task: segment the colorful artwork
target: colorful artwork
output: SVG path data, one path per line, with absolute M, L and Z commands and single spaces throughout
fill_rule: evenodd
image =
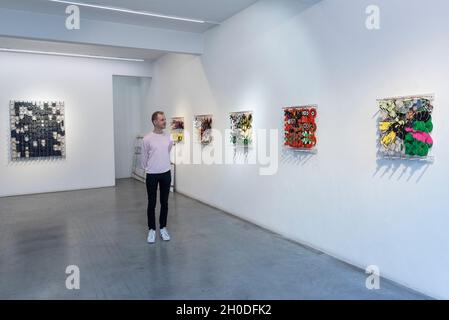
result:
M 427 158 L 434 142 L 431 136 L 433 129 L 432 115 L 433 111 L 433 96 L 411 96 L 407 97 L 391 98 L 379 100 L 380 116 L 379 124 L 380 138 L 380 154 L 385 157 L 412 158 Z
M 231 128 L 231 143 L 236 146 L 248 146 L 252 144 L 252 121 L 253 119 L 252 112 L 235 112 L 230 114 Z
M 200 116 L 196 116 L 195 115 L 194 126 L 197 132 L 198 141 L 203 145 L 207 145 L 211 143 L 213 139 L 212 134 L 212 116 L 210 115 L 198 115 Z
M 284 129 L 285 133 L 284 138 L 284 145 L 287 147 L 300 150 L 311 150 L 315 148 L 317 143 L 316 133 L 317 129 L 316 120 L 317 114 L 317 110 L 316 106 L 305 106 L 301 107 L 290 107 L 284 109 Z
M 175 143 L 179 143 L 184 141 L 184 118 L 182 117 L 175 117 L 177 118 L 172 118 L 171 127 L 171 132 L 172 138 Z
M 10 101 L 10 129 L 11 161 L 52 159 L 65 158 L 65 123 L 64 102 L 40 102 Z

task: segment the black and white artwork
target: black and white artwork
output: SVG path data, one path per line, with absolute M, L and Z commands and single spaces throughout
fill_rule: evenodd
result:
M 10 122 L 11 144 L 11 161 L 36 160 L 65 158 L 65 127 L 64 106 L 64 102 L 41 102 L 19 101 L 10 101 Z

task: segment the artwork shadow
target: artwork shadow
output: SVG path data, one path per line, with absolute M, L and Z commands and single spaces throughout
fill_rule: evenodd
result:
M 307 162 L 308 164 L 309 160 L 313 158 L 317 153 L 316 151 L 296 150 L 289 149 L 287 148 L 283 148 L 281 154 L 281 163 L 284 164 L 295 165 L 299 165 L 304 166 Z
M 401 159 L 393 159 L 383 158 L 379 156 L 376 161 L 377 165 L 373 177 L 386 178 L 390 180 L 396 179 L 398 181 L 405 180 L 409 182 L 414 180 L 418 184 L 424 176 L 427 171 L 433 164 L 433 160 L 423 160 Z
M 252 147 L 248 146 L 233 146 L 233 159 L 234 163 L 247 164 L 249 163 L 249 154 L 252 149 Z
M 8 166 L 15 167 L 19 167 L 32 165 L 36 165 L 57 164 L 62 164 L 66 160 L 65 156 L 64 158 L 48 158 L 30 159 L 26 159 L 16 160 L 12 161 L 11 159 L 7 159 L 8 163 Z

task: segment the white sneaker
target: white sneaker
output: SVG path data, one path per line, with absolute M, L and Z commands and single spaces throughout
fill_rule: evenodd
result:
M 170 234 L 169 236 L 168 232 L 166 228 L 164 228 L 160 230 L 160 232 L 162 240 L 167 241 L 171 240 L 170 239 Z
M 156 237 L 156 231 L 151 229 L 149 232 L 147 240 L 147 242 L 151 244 L 155 243 Z

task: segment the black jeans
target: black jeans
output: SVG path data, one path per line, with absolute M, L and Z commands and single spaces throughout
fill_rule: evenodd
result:
M 159 184 L 160 194 L 160 204 L 161 206 L 159 223 L 160 225 L 160 229 L 167 227 L 168 205 L 168 201 L 171 183 L 171 171 L 160 174 L 146 174 L 146 183 L 148 199 L 148 206 L 147 210 L 148 224 L 149 229 L 156 230 L 156 223 L 155 212 L 157 196 L 157 189 Z

